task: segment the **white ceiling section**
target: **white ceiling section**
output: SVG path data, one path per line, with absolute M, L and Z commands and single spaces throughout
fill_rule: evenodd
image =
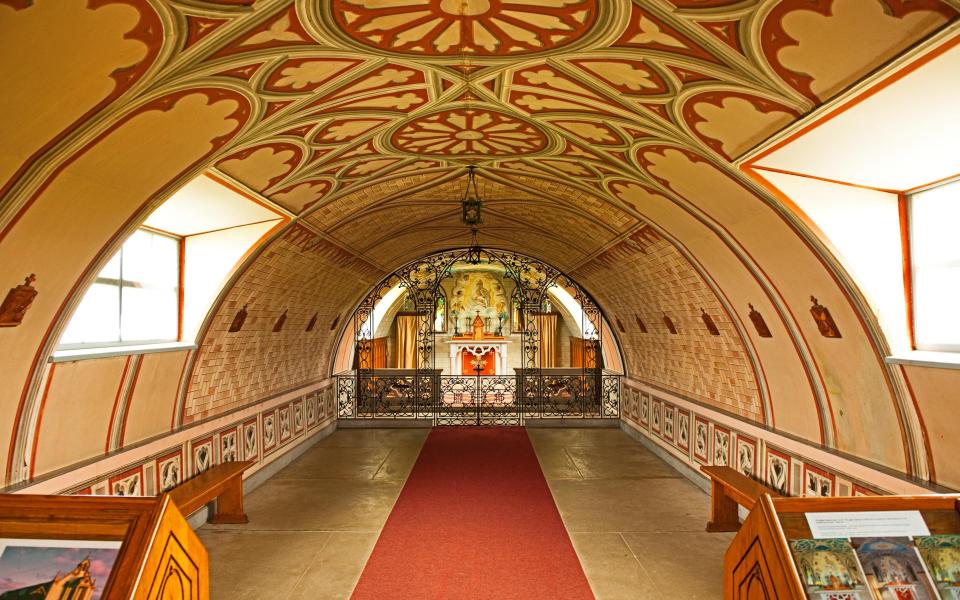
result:
M 182 236 L 187 236 L 259 222 L 282 219 L 282 215 L 267 208 L 207 176 L 200 176 L 188 183 L 174 194 L 148 217 L 144 223 L 147 227 Z
M 933 183 L 960 173 L 960 39 L 954 38 L 951 48 L 902 78 L 874 93 L 868 89 L 865 98 L 852 100 L 854 105 L 750 166 L 773 168 L 881 189 L 903 191 Z

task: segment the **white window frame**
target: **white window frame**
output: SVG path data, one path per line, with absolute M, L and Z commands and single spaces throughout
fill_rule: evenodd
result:
M 915 260 L 915 252 L 914 247 L 916 240 L 923 232 L 916 231 L 914 215 L 916 196 L 945 186 L 955 186 L 960 190 L 960 178 L 954 178 L 950 180 L 941 182 L 912 191 L 906 195 L 909 235 L 908 262 L 910 270 L 910 315 L 914 349 L 923 352 L 937 352 L 960 353 L 960 339 L 956 343 L 940 344 L 925 344 L 919 343 L 916 335 L 918 306 L 916 301 L 918 292 L 917 272 Z
M 142 231 L 176 240 L 178 248 L 176 269 L 177 273 L 177 335 L 169 339 L 163 338 L 153 339 L 115 340 L 99 342 L 58 344 L 56 351 L 67 351 L 91 349 L 117 348 L 176 343 L 181 341 L 183 301 L 182 287 L 183 265 L 181 259 L 184 241 L 182 237 L 141 225 L 136 231 Z M 120 323 L 123 313 L 123 295 L 120 293 L 124 286 L 131 287 L 137 286 L 140 282 L 128 281 L 123 278 L 123 267 L 121 254 L 120 279 L 96 277 L 89 287 L 98 283 L 116 286 L 119 296 L 118 310 L 116 316 L 118 323 L 118 332 L 123 332 Z M 111 258 L 122 252 L 122 245 Z

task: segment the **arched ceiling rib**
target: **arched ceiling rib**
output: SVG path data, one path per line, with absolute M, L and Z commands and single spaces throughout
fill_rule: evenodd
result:
M 251 320 L 272 321 L 281 307 L 266 305 L 260 285 L 268 280 L 276 303 L 295 297 L 304 304 L 289 313 L 305 320 L 318 310 L 330 321 L 379 276 L 418 256 L 465 243 L 467 232 L 456 211 L 466 164 L 478 164 L 488 208 L 480 239 L 493 246 L 526 252 L 582 277 L 604 307 L 627 328 L 638 320 L 648 323 L 649 337 L 627 337 L 630 358 L 665 352 L 680 358 L 632 368 L 663 387 L 905 472 L 926 475 L 906 387 L 882 360 L 883 341 L 862 296 L 815 237 L 732 166 L 738 156 L 957 19 L 960 0 L 665 0 L 656 2 L 619 0 L 413 0 L 396 5 L 378 0 L 263 0 L 244 8 L 229 0 L 105 0 L 92 9 L 86 0 L 0 1 L 0 15 L 18 35 L 0 36 L 19 93 L 6 95 L 10 152 L 0 154 L 0 264 L 6 281 L 22 281 L 21 264 L 28 255 L 43 287 L 28 324 L 10 334 L 9 389 L 0 389 L 0 425 L 15 433 L 5 461 L 9 478 L 28 453 L 44 365 L 77 295 L 117 244 L 169 192 L 209 166 L 296 215 L 289 228 L 254 253 L 208 318 L 212 328 L 201 342 L 204 364 L 186 366 L 181 395 L 198 398 L 199 416 L 302 384 L 329 349 L 319 339 L 283 341 L 287 365 L 273 368 L 269 344 L 256 332 L 244 332 L 243 360 L 257 362 L 273 378 L 241 391 L 244 381 L 218 386 L 216 361 L 235 362 L 218 330 L 238 302 L 251 301 Z M 811 294 L 829 308 L 845 334 L 842 341 L 823 339 L 809 316 Z M 698 337 L 692 345 L 655 325 L 667 311 Z M 719 340 L 702 337 L 701 309 L 713 312 L 723 334 Z M 755 337 L 751 310 L 763 315 L 774 337 Z M 731 351 L 741 358 L 729 373 L 720 358 Z M 848 431 L 874 431 L 883 448 Z M 853 376 L 837 376 L 837 365 L 849 365 Z M 50 69 L 77 60 L 84 69 Z M 44 53 L 30 44 L 45 39 Z
M 639 148 L 658 142 L 677 144 L 724 164 L 854 81 L 859 75 L 956 14 L 952 1 L 890 6 L 881 14 L 867 2 L 836 0 L 835 14 L 814 12 L 795 0 L 768 2 L 673 3 L 677 7 L 596 0 L 491 3 L 480 0 L 451 3 L 423 0 L 388 7 L 374 0 L 340 0 L 328 12 L 313 2 L 277 2 L 213 31 L 194 57 L 193 71 L 204 77 L 239 79 L 256 92 L 266 116 L 235 152 L 219 160 L 216 167 L 325 230 L 364 215 L 368 203 L 400 203 L 421 198 L 456 200 L 463 164 L 478 164 L 489 178 L 575 208 L 552 218 L 551 227 L 572 231 L 583 228 L 577 210 L 624 230 L 639 224 L 643 210 L 623 200 L 622 181 L 643 182 L 655 189 L 663 186 L 649 172 Z M 863 28 L 883 27 L 893 38 L 871 42 L 874 51 L 833 56 L 809 49 L 814 40 L 830 45 Z M 503 211 L 521 222 L 542 209 L 518 204 Z M 396 228 L 416 227 L 425 212 L 406 211 Z M 584 231 L 591 243 L 611 244 L 616 236 L 599 237 Z M 401 188 L 384 194 L 380 183 L 392 180 Z M 415 195 L 417 183 L 398 177 L 415 173 L 422 187 Z M 570 257 L 548 256 L 548 260 L 570 263 Z M 348 248 L 370 251 L 342 238 Z M 829 40 L 815 37 L 826 26 Z
M 554 185 L 549 196 L 541 192 L 532 193 L 529 187 L 508 181 L 502 183 L 480 177 L 477 182 L 485 204 L 484 221 L 481 230 L 483 240 L 496 238 L 504 240 L 517 251 L 528 233 L 551 239 L 567 249 L 564 263 L 568 265 L 597 251 L 624 232 L 616 227 L 637 221 L 623 219 L 610 223 L 596 216 L 590 211 L 603 206 L 603 201 L 560 185 Z M 417 232 L 427 241 L 436 235 L 446 236 L 451 232 L 459 232 L 461 245 L 469 242 L 469 230 L 460 221 L 460 203 L 465 187 L 465 177 L 456 179 L 406 194 L 398 194 L 345 216 L 334 227 L 336 239 L 345 245 L 376 256 L 377 249 L 397 234 Z M 583 199 L 581 204 L 569 201 L 570 197 Z

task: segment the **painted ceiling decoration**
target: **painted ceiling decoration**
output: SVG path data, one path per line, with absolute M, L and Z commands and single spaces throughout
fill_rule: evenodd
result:
M 376 0 L 337 0 L 332 3 L 332 11 L 337 25 L 350 39 L 375 50 L 417 56 L 439 56 L 457 54 L 464 56 L 515 56 L 560 48 L 579 39 L 592 29 L 597 19 L 598 3 L 594 0 L 550 0 L 543 2 L 506 2 L 495 0 L 415 0 L 392 3 L 386 3 Z
M 352 191 L 415 171 L 441 178 L 469 163 L 483 166 L 482 176 L 506 183 L 520 173 L 541 190 L 560 181 L 598 197 L 614 215 L 626 209 L 637 227 L 641 222 L 622 193 L 622 180 L 660 187 L 647 168 L 644 149 L 664 143 L 722 166 L 804 114 L 856 77 L 836 78 L 837 64 L 856 75 L 944 24 L 957 10 L 948 0 L 885 4 L 872 0 L 749 2 L 638 3 L 585 0 L 412 0 L 390 4 L 375 0 L 337 0 L 328 9 L 320 2 L 265 2 L 252 14 L 238 14 L 204 36 L 181 65 L 179 79 L 232 80 L 254 94 L 261 118 L 235 152 L 216 163 L 220 170 L 297 214 L 344 202 Z M 838 57 L 805 49 L 825 35 L 837 44 L 853 32 L 877 27 L 894 34 L 866 59 L 856 54 Z M 187 23 L 197 23 L 200 15 L 186 14 Z
M 457 202 L 466 184 L 466 166 L 475 164 L 485 203 L 482 243 L 502 248 L 538 248 L 542 257 L 570 273 L 592 273 L 590 262 L 649 228 L 676 246 L 708 285 L 711 301 L 738 333 L 737 351 L 751 375 L 733 385 L 731 410 L 776 424 L 768 386 L 762 379 L 761 350 L 748 340 L 748 298 L 734 306 L 709 273 L 718 266 L 682 246 L 687 235 L 659 203 L 671 201 L 723 238 L 773 303 L 762 309 L 777 319 L 785 342 L 793 344 L 817 408 L 819 442 L 842 446 L 834 414 L 844 393 L 823 378 L 819 357 L 799 323 L 770 275 L 750 257 L 749 241 L 729 232 L 730 223 L 745 219 L 753 202 L 771 202 L 738 172 L 731 162 L 958 15 L 955 0 L 903 3 L 896 0 L 649 2 L 577 0 L 411 0 L 394 4 L 373 0 L 338 0 L 326 11 L 320 2 L 277 3 L 212 34 L 193 60 L 198 73 L 240 73 L 261 106 L 261 120 L 218 168 L 298 215 L 305 226 L 386 271 L 406 260 L 468 242 Z M 906 399 L 881 363 L 878 379 L 899 415 L 901 433 L 910 428 Z M 711 391 L 689 389 L 679 382 L 677 390 L 716 403 Z M 593 288 L 616 287 L 606 278 L 585 278 Z M 684 308 L 685 318 L 702 321 L 701 307 Z M 743 217 L 727 212 L 735 197 L 742 199 Z M 870 341 L 862 349 L 877 361 L 881 353 Z M 610 290 L 611 297 L 630 299 L 625 290 Z M 728 198 L 714 206 L 708 199 L 714 194 Z M 670 378 L 667 367 L 654 378 Z
M 44 284 L 16 336 L 25 351 L 6 367 L 22 388 L 0 391 L 0 425 L 14 432 L 5 466 L 14 480 L 29 454 L 45 363 L 82 290 L 122 238 L 173 191 L 206 169 L 287 211 L 292 223 L 252 253 L 208 317 L 198 352 L 184 366 L 174 423 L 183 424 L 185 397 L 198 419 L 305 383 L 336 350 L 318 337 L 283 347 L 292 358 L 244 393 L 224 401 L 242 382 L 217 382 L 218 338 L 238 315 L 238 335 L 255 341 L 257 322 L 275 324 L 288 309 L 290 323 L 272 336 L 280 345 L 314 317 L 336 329 L 366 286 L 417 257 L 469 243 L 469 230 L 459 219 L 468 166 L 474 165 L 483 207 L 482 245 L 530 253 L 577 278 L 624 327 L 629 368 L 665 388 L 793 435 L 906 472 L 926 475 L 921 438 L 906 384 L 883 360 L 884 339 L 866 301 L 829 251 L 790 211 L 736 169 L 737 158 L 958 20 L 958 0 L 129 0 L 0 0 L 0 53 L 16 56 L 8 80 L 27 82 L 3 99 L 5 114 L 17 115 L 0 156 L 0 264 L 18 264 L 11 285 L 29 268 Z M 828 311 L 839 338 L 819 334 L 809 305 L 812 294 Z M 298 300 L 265 306 L 255 276 L 270 282 L 271 293 L 296 288 Z M 846 427 L 873 428 L 876 438 L 897 440 L 881 448 L 843 433 Z M 81 177 L 95 202 L 79 202 L 60 178 Z M 717 390 L 705 383 L 729 363 L 724 352 L 736 355 L 736 366 Z M 251 341 L 242 349 L 244 360 L 266 360 L 271 352 Z M 857 377 L 835 376 L 836 361 L 856 363 Z M 52 232 L 56 237 L 42 253 L 30 242 Z M 310 303 L 351 277 L 322 307 Z M 883 409 L 863 411 L 862 398 L 879 398 Z M 641 356 L 683 356 L 644 366 Z M 42 38 L 44 52 L 22 52 Z

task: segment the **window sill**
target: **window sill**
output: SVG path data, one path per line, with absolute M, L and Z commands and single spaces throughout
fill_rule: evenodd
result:
M 898 354 L 893 356 L 889 356 L 885 358 L 885 362 L 889 364 L 897 364 L 935 368 L 954 369 L 960 370 L 960 353 L 950 352 L 918 351 L 911 351 Z
M 196 344 L 189 342 L 169 342 L 165 343 L 89 348 L 54 351 L 49 362 L 56 363 L 119 356 L 135 355 L 164 352 L 169 352 L 196 349 Z

